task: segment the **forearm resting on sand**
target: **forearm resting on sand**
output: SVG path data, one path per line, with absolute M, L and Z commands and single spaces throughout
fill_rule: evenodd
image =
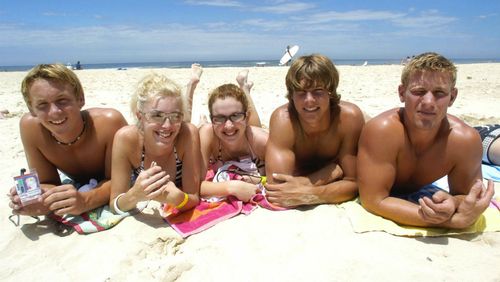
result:
M 340 179 L 342 179 L 343 175 L 343 171 L 341 167 L 335 162 L 333 162 L 319 170 L 312 173 L 307 176 L 312 184 L 313 186 L 325 185 L 329 183 L 331 183 Z
M 273 176 L 277 184 L 266 184 L 267 192 L 267 198 L 271 203 L 286 207 L 291 207 L 295 206 L 328 203 L 339 203 L 351 199 L 357 195 L 357 185 L 355 181 L 351 180 L 341 180 L 330 183 L 329 184 L 316 186 L 311 183 L 307 177 L 301 177 L 279 174 L 274 174 Z

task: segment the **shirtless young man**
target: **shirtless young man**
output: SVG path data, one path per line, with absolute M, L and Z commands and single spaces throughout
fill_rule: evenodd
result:
M 447 114 L 447 108 L 452 105 L 457 96 L 456 81 L 456 69 L 452 62 L 437 53 L 425 53 L 416 57 L 405 66 L 398 91 L 401 102 L 405 104 L 403 108 L 396 108 L 383 113 L 369 121 L 365 126 L 360 137 L 358 160 L 358 180 L 361 202 L 368 211 L 402 224 L 425 227 L 465 228 L 474 223 L 489 204 L 494 191 L 493 185 L 490 180 L 487 190 L 483 187 L 481 171 L 481 139 L 476 131 L 454 116 Z M 450 193 L 439 190 L 430 190 L 428 196 L 420 197 L 425 189 L 421 188 L 439 179 L 447 174 Z
M 57 215 L 69 214 L 77 215 L 108 203 L 110 195 L 111 157 L 113 137 L 116 131 L 127 123 L 120 112 L 107 108 L 93 108 L 85 110 L 81 110 L 85 102 L 83 89 L 76 75 L 64 65 L 56 64 L 35 66 L 27 75 L 22 83 L 22 94 L 30 112 L 20 119 L 20 132 L 29 168 L 33 168 L 37 171 L 42 188 L 42 196 L 39 202 L 23 207 L 15 189 L 10 189 L 10 206 L 15 214 L 28 215 L 45 215 L 53 212 Z M 65 174 L 76 183 L 86 184 L 93 178 L 100 181 L 94 189 L 86 192 L 79 192 L 73 184 L 62 184 L 57 170 Z
M 364 123 L 363 114 L 357 106 L 351 103 L 340 101 L 340 95 L 336 92 L 339 81 L 339 74 L 332 62 L 327 57 L 317 54 L 300 57 L 291 65 L 286 77 L 288 103 L 277 108 L 273 113 L 270 120 L 270 132 L 266 150 L 267 197 L 270 203 L 283 207 L 327 203 L 339 203 L 353 198 L 357 195 L 356 172 L 356 159 L 358 139 Z

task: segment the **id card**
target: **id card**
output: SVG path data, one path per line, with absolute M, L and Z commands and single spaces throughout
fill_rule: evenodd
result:
M 18 176 L 15 176 L 14 179 L 16 183 L 16 189 L 21 201 L 23 205 L 28 205 L 32 203 L 38 199 L 41 194 L 41 189 L 39 179 L 36 171 L 32 170 L 28 173 L 24 173 Z

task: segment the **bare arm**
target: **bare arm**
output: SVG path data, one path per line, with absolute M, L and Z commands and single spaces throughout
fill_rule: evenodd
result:
M 94 121 L 99 127 L 97 130 L 99 137 L 105 139 L 105 173 L 104 171 L 105 179 L 98 184 L 94 189 L 86 192 L 78 192 L 83 200 L 83 206 L 81 212 L 89 211 L 108 203 L 110 199 L 111 183 L 111 172 L 112 154 L 113 142 L 115 133 L 121 128 L 128 124 L 121 113 L 115 110 L 107 110 L 104 114 Z
M 204 180 L 201 184 L 200 195 L 206 197 L 214 196 L 223 197 L 231 195 L 235 196 L 240 200 L 245 202 L 249 201 L 252 196 L 258 192 L 258 188 L 255 184 L 246 182 L 241 180 L 235 180 L 219 182 L 216 182 Z M 207 124 L 200 128 L 200 135 L 202 163 L 208 165 L 214 143 L 217 143 L 217 138 L 213 132 L 212 125 Z M 265 139 L 263 138 L 251 138 L 249 141 L 252 147 L 260 149 L 265 146 Z M 264 143 L 259 146 L 253 142 L 264 142 Z M 264 159 L 262 155 L 258 158 Z
M 356 196 L 358 192 L 356 172 L 356 167 L 358 148 L 358 142 L 364 123 L 363 115 L 360 109 L 356 106 L 353 105 L 348 107 L 344 105 L 342 108 L 344 112 L 341 116 L 341 127 L 343 128 L 344 134 L 338 156 L 338 164 L 340 168 L 335 167 L 331 164 L 325 167 L 327 173 L 328 171 L 331 179 L 339 174 L 339 171 L 343 174 L 340 180 L 334 179 L 327 184 L 323 184 L 323 188 L 325 192 L 318 200 L 319 202 L 334 203 L 339 203 L 351 199 Z
M 457 206 L 457 211 L 445 225 L 451 228 L 464 228 L 469 226 L 475 222 L 488 206 L 494 193 L 492 183 L 488 183 L 487 189 L 484 189 L 482 182 L 481 165 L 482 151 L 480 138 L 477 132 L 471 128 L 465 128 L 458 137 L 450 141 L 450 152 L 462 152 L 459 154 L 454 154 L 455 159 L 455 165 L 448 176 L 448 180 L 451 194 L 456 198 Z
M 404 134 L 403 130 L 392 124 L 382 122 L 378 120 L 371 120 L 364 128 L 360 137 L 357 168 L 360 199 L 362 204 L 368 211 L 394 221 L 401 224 L 420 226 L 427 226 L 426 222 L 419 215 L 419 206 L 408 201 L 390 196 L 390 192 L 396 178 L 397 168 L 397 159 Z
M 54 187 L 61 184 L 57 170 L 57 168 L 49 161 L 45 157 L 41 152 L 37 145 L 37 140 L 43 139 L 44 134 L 49 134 L 42 129 L 42 125 L 38 123 L 38 120 L 29 114 L 25 114 L 20 121 L 20 132 L 25 154 L 27 159 L 28 167 L 36 169 L 42 188 L 43 195 L 45 192 Z M 25 215 L 45 215 L 51 212 L 48 205 L 44 204 L 42 200 L 27 206 L 23 207 L 19 197 L 15 189 L 11 189 L 9 196 L 10 200 L 9 206 L 12 208 L 14 213 Z
M 395 182 L 397 174 L 397 163 L 403 140 L 405 134 L 401 125 L 387 117 L 384 119 L 376 118 L 368 123 L 363 130 L 360 139 L 358 157 L 358 181 L 360 198 L 363 206 L 369 211 L 373 213 L 401 224 L 424 227 L 429 227 L 442 226 L 444 220 L 450 217 L 449 208 L 454 209 L 453 201 L 445 203 L 447 205 L 442 212 L 446 215 L 437 222 L 425 216 L 420 205 L 411 202 L 400 198 L 390 196 L 390 192 Z
M 200 139 L 198 129 L 190 123 L 183 124 L 186 129 L 176 142 L 176 144 L 183 144 L 184 148 L 184 155 L 182 159 L 183 164 L 182 177 L 182 191 L 188 195 L 188 203 L 180 210 L 189 210 L 199 203 L 199 194 L 201 181 L 204 177 L 201 170 L 205 167 L 202 163 L 202 159 L 200 149 Z M 182 202 L 183 198 L 181 199 L 174 199 L 173 201 L 168 204 L 177 205 Z
M 273 173 L 292 175 L 295 169 L 295 153 L 293 149 L 295 135 L 288 112 L 285 105 L 275 110 L 271 116 L 270 123 L 269 138 L 266 147 L 266 153 L 265 157 L 266 165 L 266 174 L 268 183 L 273 183 Z

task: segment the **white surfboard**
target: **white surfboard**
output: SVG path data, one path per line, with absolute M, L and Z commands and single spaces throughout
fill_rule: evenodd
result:
M 294 45 L 290 46 L 287 46 L 287 47 L 284 54 L 280 60 L 280 65 L 284 65 L 288 63 L 298 51 L 300 46 Z

